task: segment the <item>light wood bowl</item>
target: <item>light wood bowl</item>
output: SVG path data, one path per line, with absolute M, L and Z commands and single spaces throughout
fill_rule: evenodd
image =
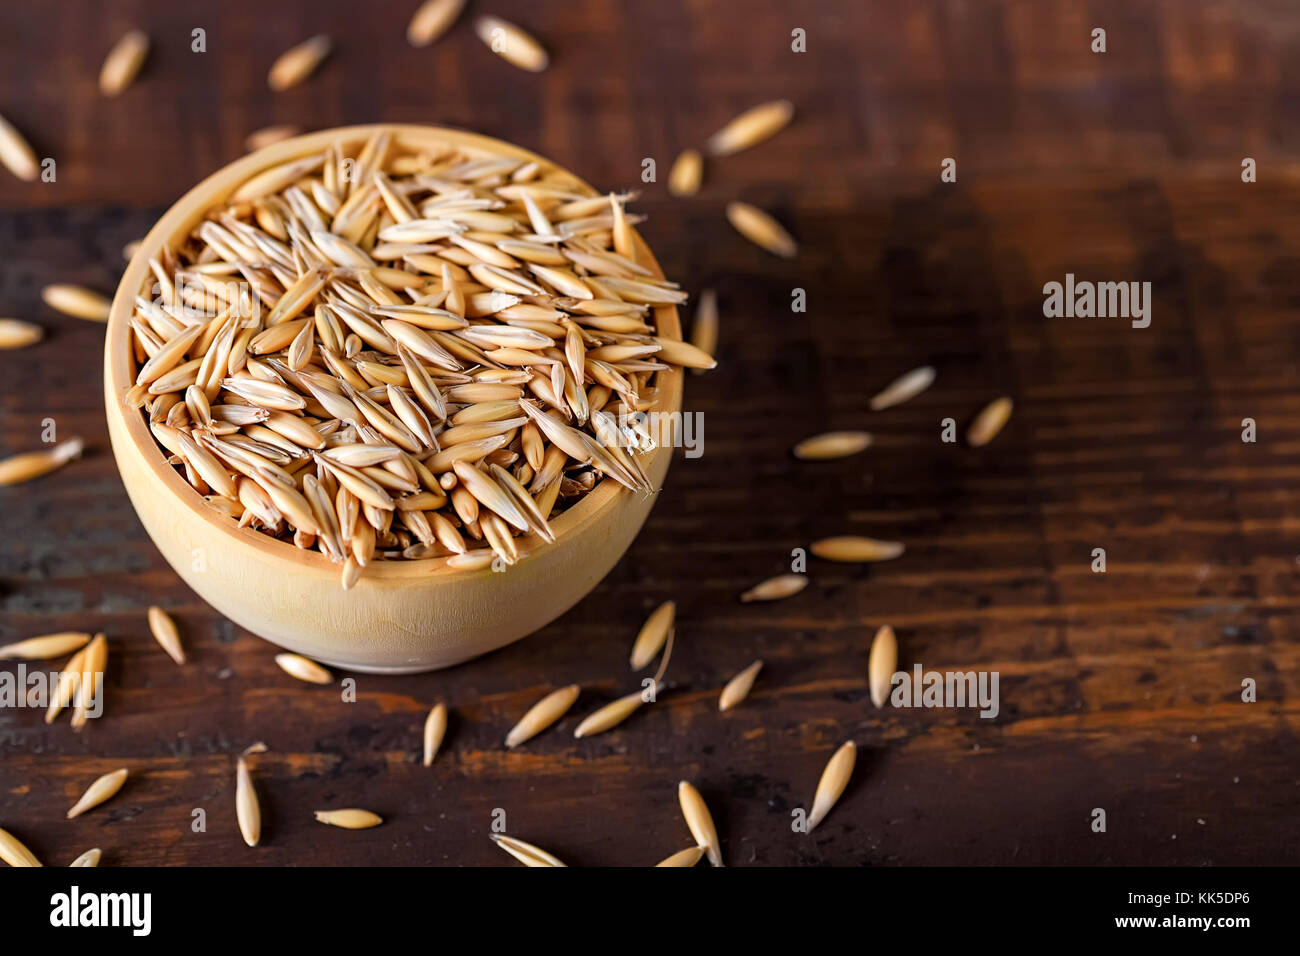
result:
M 125 408 L 121 400 L 136 375 L 127 337 L 134 298 L 146 276 L 149 258 L 196 227 L 206 213 L 261 169 L 325 149 L 333 140 L 362 141 L 380 126 L 356 126 L 319 132 L 276 143 L 224 167 L 188 192 L 154 226 L 127 267 L 112 305 L 105 347 L 105 403 L 113 452 L 130 499 L 146 530 L 170 565 L 201 597 L 236 624 L 281 647 L 348 670 L 381 673 L 409 673 L 451 666 L 501 647 L 542 628 L 587 595 L 624 554 L 648 515 L 668 468 L 672 449 L 657 448 L 640 459 L 656 493 L 642 497 L 607 479 L 551 523 L 556 540 L 549 544 L 532 534 L 518 541 L 528 556 L 506 572 L 454 570 L 438 559 L 373 562 L 353 589 L 343 590 L 338 566 L 325 557 L 243 527 L 212 509 L 166 461 L 139 410 Z M 395 147 L 453 144 L 470 153 L 510 154 L 554 169 L 556 165 L 524 149 L 484 136 L 438 127 L 382 124 L 393 134 Z M 678 369 L 658 373 L 658 413 L 680 412 L 683 374 Z M 659 334 L 680 339 L 681 329 L 675 308 L 654 309 Z M 638 234 L 638 258 L 660 276 L 658 264 Z

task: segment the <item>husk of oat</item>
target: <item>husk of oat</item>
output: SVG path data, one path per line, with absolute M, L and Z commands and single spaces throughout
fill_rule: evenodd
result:
M 99 87 L 102 94 L 108 97 L 117 96 L 127 89 L 137 76 L 147 57 L 149 50 L 149 39 L 147 34 L 135 28 L 122 36 L 109 52 L 102 66 L 99 78 Z
M 747 603 L 757 601 L 770 601 L 783 599 L 798 594 L 807 587 L 810 578 L 805 574 L 790 573 L 770 578 L 763 581 L 741 594 L 741 601 Z
M 240 832 L 246 844 L 250 847 L 254 847 L 260 842 L 261 832 L 261 817 L 260 806 L 245 757 L 238 758 L 237 769 L 236 792 L 236 815 Z
M 648 616 L 634 642 L 630 657 L 630 665 L 633 670 L 640 670 L 647 666 L 663 647 L 674 624 L 676 606 L 674 601 L 670 600 L 662 603 Z
M 521 744 L 534 737 L 563 717 L 576 701 L 580 693 L 580 685 L 572 684 L 548 694 L 531 707 L 505 737 L 506 746 L 512 748 Z
M 686 848 L 671 855 L 658 863 L 655 867 L 693 867 L 705 856 L 706 848 L 701 846 Z
M 294 678 L 305 682 L 323 685 L 333 683 L 332 674 L 325 668 L 314 661 L 300 655 L 289 653 L 282 653 L 275 656 L 274 661 L 281 669 Z
M 812 807 L 807 820 L 807 829 L 810 833 L 827 815 L 841 796 L 848 783 L 853 771 L 856 760 L 856 747 L 852 741 L 848 741 L 835 752 L 828 762 L 819 781 Z
M 890 697 L 893 676 L 897 670 L 898 654 L 897 640 L 892 627 L 885 625 L 878 629 L 870 649 L 868 666 L 870 695 L 875 706 L 880 709 Z
M 177 664 L 184 664 L 186 659 L 176 624 L 170 616 L 160 608 L 152 605 L 148 610 L 148 620 L 151 632 L 158 643 Z
M 93 808 L 105 802 L 117 793 L 124 784 L 128 776 L 127 768 L 120 768 L 96 779 L 74 805 L 68 810 L 66 815 L 68 819 L 72 819 Z
M 91 634 L 83 632 L 61 632 L 27 639 L 0 647 L 0 660 L 14 659 L 29 660 L 40 660 L 49 659 L 73 652 L 85 646 L 91 639 Z
M 314 816 L 317 821 L 330 826 L 347 829 L 367 829 L 380 825 L 383 821 L 382 817 L 368 810 L 352 808 L 338 810 L 326 811 L 315 811 Z
M 0 859 L 12 867 L 38 867 L 43 866 L 32 852 L 12 834 L 0 827 Z
M 1012 399 L 1004 396 L 993 401 L 980 411 L 967 430 L 967 441 L 973 447 L 981 447 L 992 441 L 1003 428 L 1009 419 L 1013 409 Z
M 423 753 L 422 762 L 425 767 L 431 766 L 435 759 L 444 739 L 447 727 L 448 718 L 446 705 L 440 701 L 430 711 L 426 718 L 423 730 Z
M 724 687 L 720 695 L 719 704 L 719 711 L 725 712 L 743 702 L 750 692 L 763 663 L 761 660 L 757 660 L 733 677 Z
M 824 559 L 839 562 L 876 562 L 895 559 L 901 555 L 905 549 L 902 543 L 857 536 L 838 536 L 819 540 L 810 545 L 814 555 Z
M 680 806 L 687 825 L 698 846 L 703 847 L 712 866 L 722 867 L 723 863 L 717 832 L 711 813 L 698 790 L 689 781 L 681 780 L 679 784 L 678 793 Z
M 491 834 L 490 838 L 502 849 L 528 867 L 565 867 L 566 865 L 552 854 L 536 846 L 521 840 L 501 834 Z

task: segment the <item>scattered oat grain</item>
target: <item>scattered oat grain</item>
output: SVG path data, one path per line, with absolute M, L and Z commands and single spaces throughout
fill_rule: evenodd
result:
M 790 123 L 794 113 L 794 105 L 785 99 L 761 104 L 735 117 L 709 139 L 705 147 L 712 156 L 726 156 L 751 147 L 771 137 Z
M 0 319 L 0 349 L 19 349 L 35 344 L 43 338 L 43 330 L 40 325 L 16 319 Z
M 494 16 L 480 16 L 475 23 L 475 31 L 482 41 L 495 53 L 518 68 L 535 73 L 545 70 L 549 62 L 549 57 L 545 49 L 536 39 L 516 25 Z
M 705 854 L 705 848 L 701 846 L 696 846 L 674 853 L 657 864 L 656 867 L 694 867 Z
M 423 741 L 423 767 L 431 766 L 442 744 L 447 727 L 448 718 L 446 705 L 440 701 L 430 711 L 424 724 Z
M 254 847 L 259 843 L 261 834 L 261 813 L 258 799 L 245 758 L 241 756 L 237 762 L 236 811 L 239 828 L 245 842 L 250 847 Z
M 93 321 L 106 322 L 109 317 L 111 305 L 110 301 L 99 293 L 79 286 L 67 284 L 55 284 L 44 287 L 42 291 L 42 299 L 51 308 L 67 315 Z
M 980 411 L 967 430 L 967 440 L 972 447 L 981 447 L 992 441 L 1002 429 L 1008 421 L 1013 409 L 1012 399 L 1004 396 L 993 401 Z
M 148 620 L 151 632 L 158 643 L 177 664 L 184 664 L 186 660 L 177 627 L 174 621 L 164 610 L 152 605 L 148 610 Z
M 881 708 L 889 698 L 893 676 L 897 669 L 898 651 L 897 639 L 893 630 L 888 624 L 878 628 L 870 649 L 868 669 L 869 673 L 869 684 L 871 699 L 877 708 Z
M 742 236 L 772 254 L 784 258 L 793 258 L 798 252 L 797 244 L 791 235 L 768 213 L 748 203 L 733 201 L 726 206 L 726 214 L 729 222 Z
M 572 684 L 549 694 L 533 705 L 509 732 L 505 740 L 506 746 L 512 748 L 532 738 L 557 721 L 570 709 L 579 696 L 580 685 Z
M 630 662 L 632 670 L 639 670 L 649 665 L 663 647 L 675 622 L 675 601 L 669 600 L 664 602 L 651 613 L 644 623 L 634 643 L 630 657 Z
M 340 810 L 326 811 L 315 811 L 314 815 L 316 820 L 327 825 L 347 829 L 362 829 L 371 828 L 379 825 L 384 821 L 379 815 L 364 809 L 349 808 Z
M 740 704 L 748 695 L 763 664 L 762 660 L 757 660 L 737 674 L 724 686 L 719 699 L 719 710 L 724 712 Z
M 0 660 L 12 659 L 31 660 L 44 660 L 70 653 L 84 647 L 91 639 L 91 634 L 82 632 L 61 632 L 27 639 L 0 647 Z
M 38 867 L 43 866 L 25 845 L 5 829 L 0 828 L 0 859 L 12 867 Z
M 149 36 L 141 30 L 133 29 L 121 37 L 109 52 L 102 66 L 99 78 L 99 87 L 102 94 L 108 97 L 115 97 L 128 88 L 137 76 L 147 57 L 149 50 Z
M 812 831 L 827 815 L 844 791 L 852 774 L 856 760 L 856 748 L 853 741 L 848 741 L 837 750 L 827 763 L 819 782 L 807 823 L 808 832 Z
M 412 46 L 423 47 L 432 43 L 449 30 L 464 8 L 466 0 L 427 0 L 417 8 L 407 28 L 407 39 Z
M 490 838 L 502 849 L 528 867 L 566 867 L 564 863 L 550 853 L 524 841 L 501 834 L 491 834 Z
M 698 149 L 688 148 L 679 154 L 670 171 L 668 182 L 668 189 L 671 194 L 678 197 L 688 197 L 696 194 L 701 186 L 703 171 L 703 157 Z
M 276 654 L 274 659 L 278 666 L 291 676 L 302 681 L 317 684 L 330 684 L 333 680 L 332 674 L 325 668 L 316 662 L 297 654 L 289 653 Z
M 69 866 L 73 868 L 96 867 L 98 866 L 102 856 L 102 851 L 98 848 L 92 848 L 76 858 Z
M 895 559 L 905 551 L 902 543 L 857 536 L 838 536 L 819 540 L 810 545 L 814 555 L 827 560 L 842 562 L 875 562 Z
M 711 865 L 719 867 L 723 866 L 719 842 L 715 825 L 708 808 L 699 792 L 690 782 L 683 780 L 679 782 L 679 801 L 684 818 L 697 845 L 703 847 Z
M 871 444 L 872 438 L 869 433 L 861 431 L 833 431 L 815 435 L 801 441 L 794 446 L 793 453 L 797 458 L 804 460 L 828 460 L 841 458 L 862 452 Z
M 27 141 L 5 117 L 0 116 L 0 161 L 14 176 L 26 181 L 33 181 L 38 177 L 40 170 L 36 155 Z
M 125 767 L 104 775 L 95 780 L 76 803 L 68 810 L 66 815 L 68 819 L 72 819 L 108 800 L 118 792 L 124 784 L 129 773 Z
M 809 582 L 807 574 L 790 573 L 773 577 L 763 581 L 741 594 L 741 602 L 768 601 L 779 600 L 796 595 L 806 588 Z
M 893 381 L 871 399 L 870 406 L 873 411 L 880 411 L 904 403 L 930 387 L 936 378 L 936 370 L 930 366 L 924 366 L 912 370 Z
M 272 91 L 283 91 L 299 84 L 309 77 L 319 66 L 331 51 L 332 45 L 330 38 L 323 34 L 318 34 L 283 53 L 273 64 L 268 74 L 268 85 Z

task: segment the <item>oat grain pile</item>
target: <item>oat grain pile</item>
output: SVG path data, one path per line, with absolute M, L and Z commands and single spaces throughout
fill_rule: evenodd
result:
M 549 519 L 608 478 L 639 494 L 651 491 L 639 457 L 654 444 L 627 416 L 654 407 L 660 373 L 674 366 L 712 368 L 714 359 L 698 347 L 658 335 L 656 310 L 684 302 L 686 294 L 639 261 L 626 195 L 594 195 L 565 172 L 520 158 L 448 148 L 412 151 L 381 130 L 362 143 L 332 145 L 325 151 L 263 171 L 239 187 L 225 207 L 214 209 L 183 243 L 152 258 L 131 322 L 137 383 L 122 398 L 145 413 L 155 438 L 194 489 L 238 524 L 322 553 L 339 564 L 342 586 L 351 587 L 374 560 L 444 558 L 454 567 L 484 567 L 496 557 L 509 566 L 523 557 L 518 539 L 529 532 L 551 541 Z

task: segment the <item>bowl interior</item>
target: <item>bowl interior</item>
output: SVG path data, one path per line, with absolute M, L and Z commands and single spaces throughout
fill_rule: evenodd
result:
M 470 155 L 511 155 L 572 177 L 577 191 L 598 192 L 563 167 L 520 147 L 486 136 L 448 128 L 414 125 L 376 124 L 326 130 L 279 142 L 229 164 L 194 187 L 165 213 L 147 235 L 126 269 L 115 296 L 106 333 L 105 376 L 109 413 L 122 415 L 133 450 L 176 498 L 178 505 L 197 513 L 217 531 L 292 564 L 297 569 L 337 577 L 339 567 L 318 551 L 305 550 L 238 524 L 215 510 L 168 464 L 139 410 L 124 408 L 121 398 L 134 382 L 136 370 L 129 343 L 130 322 L 136 295 L 149 273 L 149 261 L 167 244 L 176 244 L 243 183 L 262 170 L 302 156 L 322 152 L 334 141 L 354 146 L 382 128 L 392 134 L 395 149 L 409 151 L 451 145 Z M 607 477 L 580 500 L 550 521 L 556 540 L 549 544 L 533 533 L 519 538 L 522 549 L 531 554 L 543 548 L 562 547 L 567 537 L 632 493 Z M 449 567 L 444 558 L 374 561 L 366 570 L 366 578 L 427 577 L 434 575 L 448 579 L 478 573 Z M 669 414 L 681 411 L 683 369 L 656 372 L 656 403 L 650 411 Z M 653 308 L 657 333 L 668 338 L 681 339 L 680 321 L 674 306 Z M 662 269 L 641 236 L 634 231 L 639 260 L 662 279 Z M 661 456 L 671 455 L 671 448 L 659 447 L 640 457 L 649 472 Z

